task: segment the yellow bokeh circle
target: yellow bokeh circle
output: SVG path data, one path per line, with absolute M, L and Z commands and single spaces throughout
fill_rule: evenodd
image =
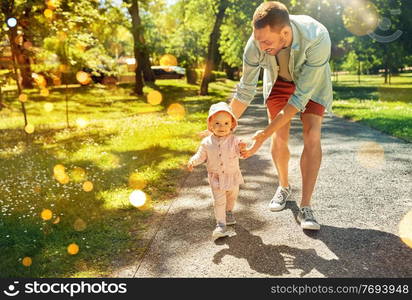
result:
M 172 103 L 167 109 L 167 114 L 174 119 L 180 120 L 184 118 L 186 112 L 184 106 L 178 103 Z
M 161 93 L 159 91 L 153 90 L 148 93 L 147 98 L 148 103 L 152 105 L 159 105 L 162 101 L 163 98 Z
M 160 60 L 160 66 L 177 66 L 177 59 L 174 55 L 168 54 L 166 54 L 162 56 Z
M 86 85 L 90 83 L 92 79 L 89 73 L 82 71 L 80 71 L 76 73 L 76 78 L 79 83 L 83 85 Z
M 24 257 L 22 260 L 22 265 L 26 267 L 28 267 L 32 265 L 32 259 L 29 257 Z
M 47 112 L 49 112 L 53 111 L 54 107 L 54 104 L 53 104 L 49 102 L 48 102 L 44 104 L 44 110 Z
M 41 213 L 41 218 L 46 221 L 51 219 L 53 215 L 52 211 L 48 209 L 43 209 L 43 211 Z
M 35 125 L 33 125 L 29 123 L 29 124 L 26 125 L 24 129 L 26 133 L 31 134 L 33 133 L 35 129 L 34 126 Z
M 18 98 L 19 101 L 22 102 L 27 102 L 28 98 L 29 97 L 25 94 L 20 94 Z
M 85 192 L 89 192 L 93 190 L 93 183 L 90 181 L 85 181 L 83 184 L 83 189 Z
M 79 218 L 77 218 L 74 223 L 73 226 L 73 228 L 77 231 L 83 231 L 87 228 L 87 224 L 83 219 Z
M 70 244 L 67 248 L 67 252 L 71 255 L 76 255 L 79 251 L 79 246 L 77 244 L 74 243 Z

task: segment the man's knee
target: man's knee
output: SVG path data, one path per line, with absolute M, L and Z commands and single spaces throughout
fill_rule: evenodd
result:
M 321 135 L 321 131 L 320 128 L 314 127 L 310 127 L 312 128 L 308 128 L 303 131 L 304 146 L 309 148 L 316 147 L 320 146 Z

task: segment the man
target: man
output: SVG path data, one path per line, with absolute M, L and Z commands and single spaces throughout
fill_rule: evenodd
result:
M 288 181 L 288 164 L 290 157 L 288 145 L 291 118 L 299 111 L 303 127 L 304 147 L 300 162 L 302 181 L 302 196 L 298 218 L 302 229 L 319 230 L 320 226 L 314 217 L 310 204 L 320 166 L 322 154 L 320 139 L 322 120 L 325 109 L 331 112 L 332 100 L 332 86 L 329 62 L 331 47 L 329 33 L 323 25 L 309 16 L 299 15 L 289 15 L 287 8 L 282 3 L 273 1 L 262 3 L 256 10 L 253 17 L 253 33 L 246 45 L 243 58 L 243 74 L 233 99 L 230 104 L 235 115 L 239 118 L 243 113 L 254 97 L 260 71 L 263 67 L 263 94 L 268 113 L 270 124 L 263 130 L 256 132 L 253 145 L 241 153 L 245 158 L 252 155 L 258 150 L 265 140 L 271 137 L 271 152 L 273 161 L 278 173 L 279 185 L 274 196 L 268 205 L 271 211 L 279 211 L 283 209 L 291 193 L 291 188 Z

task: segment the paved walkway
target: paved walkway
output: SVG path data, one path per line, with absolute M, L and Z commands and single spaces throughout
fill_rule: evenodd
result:
M 315 215 L 322 226 L 320 232 L 303 232 L 295 220 L 301 195 L 299 159 L 302 150 L 301 123 L 297 117 L 292 122 L 290 145 L 291 154 L 290 171 L 290 180 L 293 190 L 292 200 L 282 212 L 269 212 L 267 203 L 273 195 L 277 184 L 277 179 L 270 157 L 268 140 L 255 156 L 241 162 L 241 168 L 246 182 L 242 187 L 235 212 L 238 223 L 233 228 L 237 235 L 213 242 L 210 235 L 214 227 L 213 209 L 204 165 L 196 168 L 187 178 L 177 198 L 172 201 L 168 212 L 157 231 L 153 231 L 154 238 L 142 260 L 118 270 L 113 276 L 124 277 L 412 277 L 412 249 L 406 246 L 398 236 L 399 223 L 412 208 L 412 157 L 411 144 L 389 136 L 364 126 L 329 115 L 325 117 L 322 138 L 323 160 L 313 200 Z M 266 113 L 259 99 L 255 104 L 250 106 L 240 121 L 238 135 L 248 137 L 266 125 Z

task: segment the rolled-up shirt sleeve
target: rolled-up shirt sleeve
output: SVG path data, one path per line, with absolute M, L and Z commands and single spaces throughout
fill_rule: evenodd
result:
M 236 91 L 234 95 L 234 98 L 247 105 L 249 105 L 254 98 L 256 91 L 257 84 L 259 76 L 260 68 L 259 62 L 260 58 L 260 52 L 255 43 L 254 42 L 253 36 L 251 36 L 248 41 L 243 55 L 243 69 L 242 76 L 239 83 L 236 87 Z
M 295 83 L 296 88 L 294 93 L 289 100 L 288 103 L 296 107 L 299 111 L 303 111 L 305 107 L 317 89 L 322 88 L 322 85 L 325 79 L 326 70 L 329 66 L 329 62 L 331 50 L 331 41 L 328 32 L 324 32 L 320 38 L 311 46 L 306 50 L 307 59 L 302 68 L 301 73 Z

